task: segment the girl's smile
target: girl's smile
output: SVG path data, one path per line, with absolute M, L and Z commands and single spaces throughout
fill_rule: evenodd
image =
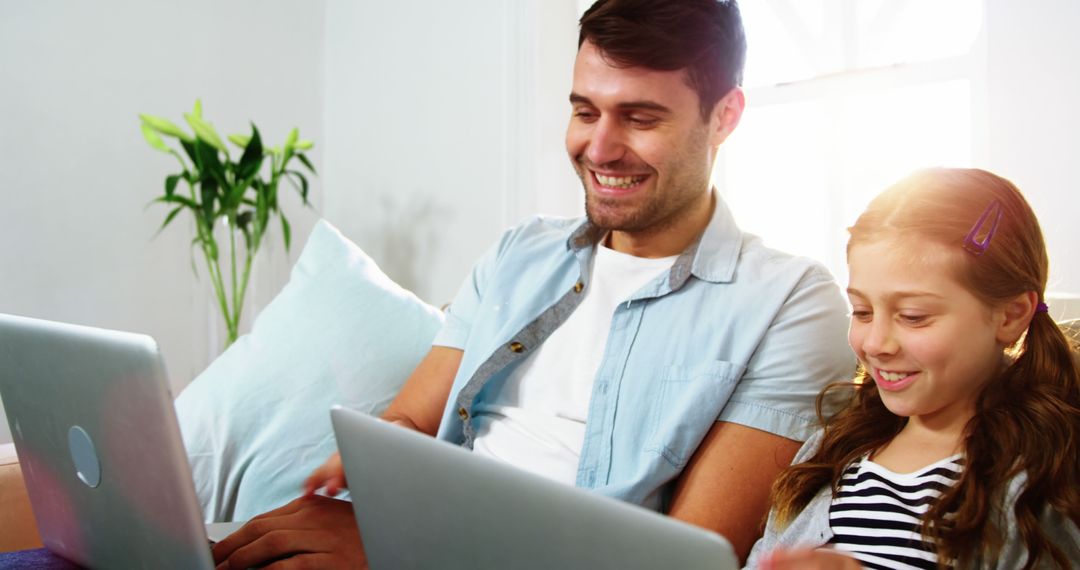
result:
M 880 389 L 890 391 L 898 391 L 903 389 L 915 381 L 919 372 L 895 372 L 887 371 L 876 368 L 871 368 L 874 379 Z

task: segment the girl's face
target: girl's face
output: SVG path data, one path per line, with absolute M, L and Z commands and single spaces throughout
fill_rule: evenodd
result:
M 893 413 L 937 429 L 961 428 L 974 413 L 974 402 L 981 388 L 1002 366 L 1004 344 L 997 337 L 1004 313 L 987 306 L 961 285 L 953 276 L 954 255 L 969 255 L 958 247 L 953 249 L 930 242 L 898 239 L 873 241 L 852 247 L 848 257 L 850 278 L 848 292 L 852 310 L 849 343 L 877 385 L 884 404 Z

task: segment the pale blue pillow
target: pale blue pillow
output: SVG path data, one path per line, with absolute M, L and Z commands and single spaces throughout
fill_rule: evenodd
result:
M 177 414 L 193 472 L 197 493 L 207 521 L 245 520 L 298 498 L 302 481 L 336 449 L 328 412 L 332 404 L 341 404 L 371 414 L 381 413 L 428 349 L 443 320 L 442 314 L 390 280 L 365 253 L 324 220 L 317 223 L 283 291 L 257 316 L 250 334 L 244 335 L 204 371 L 176 399 Z

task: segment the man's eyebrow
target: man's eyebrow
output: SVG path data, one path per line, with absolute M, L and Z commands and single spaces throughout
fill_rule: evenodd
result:
M 624 102 L 617 104 L 617 108 L 621 110 L 648 110 L 661 113 L 670 113 L 671 109 L 654 101 L 644 100 L 634 101 Z M 570 93 L 569 100 L 571 104 L 578 104 L 594 106 L 590 99 L 576 93 Z
M 569 97 L 570 104 L 575 104 L 592 105 L 591 100 L 583 96 L 576 93 L 572 92 Z

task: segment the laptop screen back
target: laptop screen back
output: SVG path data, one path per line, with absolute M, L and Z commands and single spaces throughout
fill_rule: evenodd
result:
M 331 415 L 369 564 L 374 570 L 422 568 L 463 569 L 531 569 L 576 568 L 648 569 L 663 568 L 726 570 L 738 567 L 730 545 L 721 536 L 642 508 L 566 486 L 471 453 L 463 449 L 338 406 Z
M 151 337 L 4 315 L 0 315 L 0 390 L 42 541 L 52 552 L 90 567 L 213 568 L 205 531 L 158 349 Z

